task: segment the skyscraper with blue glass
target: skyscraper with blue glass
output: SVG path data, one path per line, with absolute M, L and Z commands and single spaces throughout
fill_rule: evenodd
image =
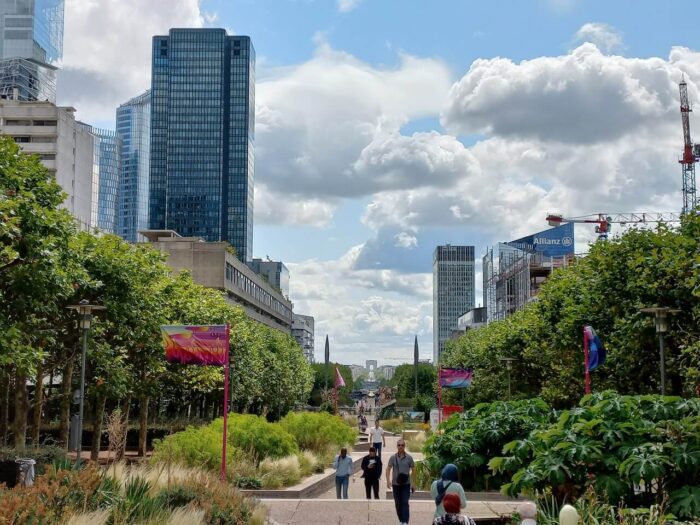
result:
M 64 12 L 64 0 L 0 0 L 0 98 L 11 98 L 22 101 L 48 101 L 55 102 L 56 82 L 56 68 L 54 64 L 61 59 L 63 46 Z
M 148 229 L 148 209 L 150 150 L 150 127 L 151 97 L 150 90 L 127 101 L 118 108 L 116 114 L 116 128 L 117 134 L 121 141 L 121 170 L 118 195 L 117 234 L 129 242 L 138 242 L 138 231 Z
M 255 52 L 250 38 L 245 36 L 228 36 L 224 29 L 171 29 L 168 36 L 154 36 L 152 65 L 149 229 L 172 229 L 184 236 L 199 236 L 209 241 L 227 241 L 234 247 L 240 260 L 248 263 L 252 257 L 253 223 Z

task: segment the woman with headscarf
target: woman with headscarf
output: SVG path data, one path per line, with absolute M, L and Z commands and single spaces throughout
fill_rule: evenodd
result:
M 446 494 L 454 494 L 459 497 L 460 504 L 460 508 L 465 509 L 467 502 L 464 491 L 461 485 L 458 481 L 458 468 L 453 464 L 448 464 L 442 469 L 441 479 L 434 481 L 431 487 L 431 495 L 436 503 L 435 517 L 442 517 L 445 513 L 445 509 L 443 504 L 443 500 Z

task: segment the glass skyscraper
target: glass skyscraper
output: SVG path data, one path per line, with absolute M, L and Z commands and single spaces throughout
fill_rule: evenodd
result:
M 210 241 L 226 241 L 234 247 L 240 261 L 249 262 L 252 256 L 253 224 L 255 52 L 250 38 L 245 36 L 228 36 L 224 29 L 171 29 L 168 36 L 157 36 L 153 38 L 149 220 L 149 229 L 172 229 L 184 236 L 198 236 Z
M 433 362 L 437 366 L 443 351 L 445 342 L 451 337 L 452 331 L 457 329 L 458 318 L 469 310 L 474 308 L 475 298 L 475 269 L 474 246 L 453 246 L 448 244 L 444 246 L 437 246 L 434 253 L 433 262 Z
M 0 98 L 14 98 L 18 100 L 35 100 L 55 102 L 56 82 L 56 68 L 53 64 L 61 59 L 63 47 L 64 11 L 64 0 L 0 0 Z
M 108 233 L 116 233 L 118 188 L 121 168 L 120 155 L 121 143 L 114 131 L 96 128 L 84 123 L 77 123 L 91 133 L 93 140 L 93 191 L 91 219 L 91 223 L 101 230 Z
M 116 126 L 117 134 L 121 142 L 121 169 L 118 196 L 116 234 L 130 242 L 138 242 L 137 231 L 148 229 L 148 209 L 150 154 L 150 138 L 151 94 L 149 90 L 144 93 L 127 101 L 118 108 L 116 114 Z

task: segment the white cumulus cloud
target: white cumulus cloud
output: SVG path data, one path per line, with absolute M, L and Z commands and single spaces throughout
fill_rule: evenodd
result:
M 600 49 L 608 53 L 616 52 L 621 50 L 623 46 L 623 39 L 621 33 L 615 28 L 609 25 L 602 23 L 586 23 L 575 33 L 575 42 L 589 42 L 594 44 Z

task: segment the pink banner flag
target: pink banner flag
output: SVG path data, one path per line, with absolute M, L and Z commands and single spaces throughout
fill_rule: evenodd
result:
M 161 326 L 162 335 L 167 361 L 173 363 L 196 365 L 227 366 L 229 338 L 226 325 L 212 325 L 210 326 Z
M 439 368 L 439 383 L 442 388 L 452 388 L 456 389 L 461 388 L 466 388 L 470 386 L 472 381 L 473 373 L 472 369 L 443 368 Z
M 346 386 L 344 380 L 337 367 L 335 369 L 335 388 L 345 387 Z

